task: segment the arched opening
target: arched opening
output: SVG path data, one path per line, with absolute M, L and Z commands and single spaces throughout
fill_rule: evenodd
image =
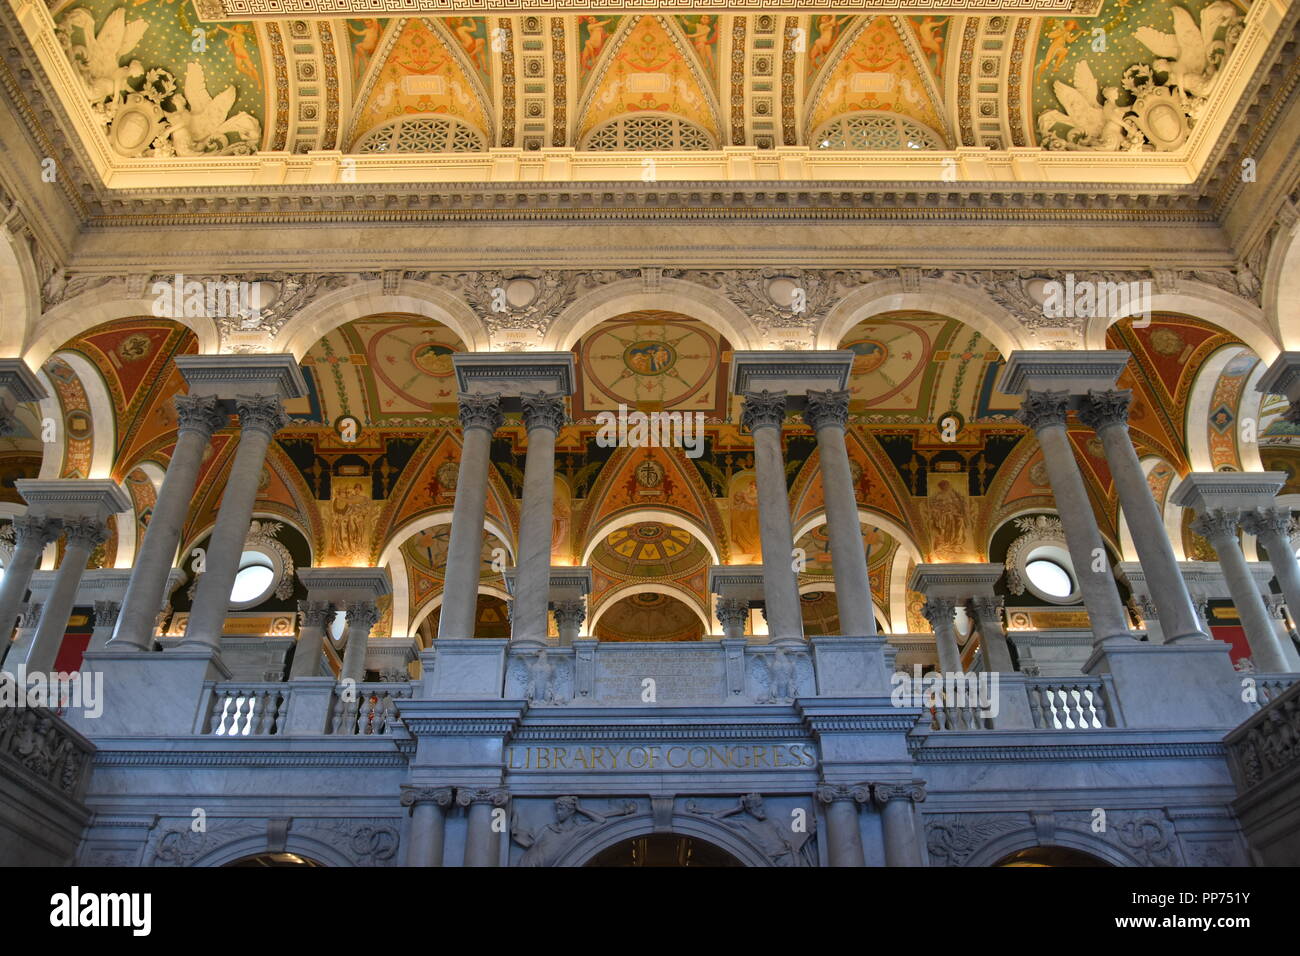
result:
M 1076 849 L 1062 846 L 1037 846 L 1016 851 L 1000 859 L 994 866 L 1003 867 L 1103 867 L 1113 865 L 1092 855 Z
M 280 852 L 269 852 L 247 856 L 222 865 L 225 868 L 243 867 L 254 868 L 277 867 L 322 867 L 324 864 L 296 853 Z
M 642 835 L 622 841 L 598 853 L 585 865 L 589 867 L 743 867 L 744 863 L 726 851 L 697 837 L 668 833 Z
M 618 599 L 602 610 L 593 630 L 594 636 L 603 641 L 660 641 L 665 642 L 698 641 L 703 637 L 705 630 L 698 611 L 671 594 L 654 591 L 642 591 Z

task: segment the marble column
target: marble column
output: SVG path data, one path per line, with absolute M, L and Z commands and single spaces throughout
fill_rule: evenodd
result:
M 743 639 L 750 612 L 749 602 L 741 599 L 719 597 L 716 602 L 716 615 L 722 626 L 724 638 L 731 639 Z
M 1204 511 L 1191 523 L 1192 530 L 1206 538 L 1214 547 L 1224 579 L 1238 613 L 1257 670 L 1264 673 L 1278 673 L 1287 671 L 1287 663 L 1262 594 L 1249 570 L 1237 536 L 1240 512 L 1229 509 L 1215 508 Z
M 376 605 L 372 602 L 357 601 L 348 603 L 346 610 L 347 630 L 347 642 L 341 669 L 340 678 L 344 680 L 350 679 L 359 683 L 364 681 L 366 665 L 366 654 L 372 628 L 378 622 L 380 615 Z
M 453 789 L 449 787 L 421 787 L 405 784 L 402 788 L 401 804 L 410 808 L 411 822 L 408 832 L 408 845 L 405 865 L 409 867 L 440 867 L 443 863 L 446 809 L 453 803 Z
M 100 650 L 111 640 L 121 609 L 120 602 L 109 600 L 96 600 L 93 605 L 94 623 L 91 639 L 86 650 Z
M 1273 621 L 1275 631 L 1284 663 L 1283 671 L 1287 673 L 1300 672 L 1300 653 L 1293 638 L 1291 629 L 1287 621 L 1285 596 L 1278 594 L 1266 594 L 1264 598 L 1266 607 Z
M 958 601 L 951 597 L 932 597 L 927 599 L 921 609 L 921 613 L 931 625 L 935 640 L 939 661 L 939 670 L 945 674 L 956 674 L 962 672 L 962 666 L 955 629 L 955 612 Z
M 925 788 L 919 781 L 908 783 L 877 783 L 872 786 L 873 799 L 881 811 L 886 866 L 916 867 L 921 865 L 922 859 L 915 821 L 914 804 L 925 801 Z
M 326 629 L 331 624 L 336 610 L 332 603 L 325 601 L 314 601 L 309 600 L 297 602 L 300 622 L 298 638 L 290 673 L 290 679 L 301 678 L 314 678 L 320 676 L 319 664 Z
M 62 523 L 59 519 L 41 516 L 23 515 L 14 518 L 12 524 L 15 535 L 15 549 L 4 571 L 3 581 L 0 585 L 0 664 L 4 661 L 9 649 L 15 625 L 21 613 L 31 578 L 45 548 L 62 533 Z
M 196 595 L 183 642 L 179 646 L 184 649 L 207 649 L 218 653 L 233 586 L 249 530 L 267 452 L 273 437 L 287 422 L 280 398 L 275 396 L 241 396 L 235 400 L 240 422 L 240 439 L 226 483 L 215 525 L 208 541 L 204 573 L 199 577 Z
M 1154 602 L 1164 644 L 1177 644 L 1192 640 L 1208 640 L 1210 635 L 1203 632 L 1162 516 L 1156 504 L 1130 437 L 1127 423 L 1132 396 L 1131 390 L 1089 390 L 1079 413 L 1082 422 L 1095 430 L 1101 442 L 1125 518 L 1129 527 L 1151 598 Z M 1076 571 L 1082 576 L 1081 568 L 1076 565 Z
M 859 807 L 870 799 L 870 788 L 865 785 L 850 786 L 823 784 L 817 788 L 817 798 L 825 807 L 827 822 L 827 849 L 831 867 L 862 867 L 866 865 L 858 818 Z
M 1290 533 L 1292 523 L 1290 509 L 1284 507 L 1262 508 L 1242 514 L 1242 528 L 1257 537 L 1267 551 L 1268 558 L 1293 621 L 1300 627 L 1300 565 L 1291 542 Z
M 743 394 L 742 424 L 753 436 L 756 479 L 759 512 L 765 616 L 768 623 L 770 641 L 804 639 L 796 574 L 793 568 L 793 541 L 784 463 L 781 445 L 781 431 L 785 416 L 786 396 L 784 392 L 763 391 Z M 853 526 L 858 527 L 855 513 Z
M 976 596 L 970 602 L 981 637 L 981 643 L 986 669 L 991 672 L 1009 673 L 1015 670 L 1002 621 L 1004 599 L 999 596 Z
M 492 437 L 503 421 L 499 395 L 480 395 L 464 393 L 459 396 L 459 410 L 463 437 L 446 563 L 446 576 L 438 630 L 438 638 L 463 639 L 474 637 L 490 463 Z
M 132 574 L 123 600 L 112 642 L 114 650 L 151 649 L 157 616 L 166 596 L 166 585 L 176 554 L 185 520 L 191 505 L 204 456 L 214 431 L 229 424 L 229 416 L 222 410 L 219 400 L 212 396 L 179 395 L 174 398 L 179 420 L 177 440 L 142 543 L 135 557 Z
M 468 867 L 488 867 L 497 866 L 499 862 L 499 836 L 505 829 L 505 806 L 508 801 L 508 793 L 502 788 L 480 788 L 476 789 L 460 788 L 456 794 L 456 801 L 459 806 L 468 808 L 464 864 Z
M 1119 595 L 1093 511 L 1066 429 L 1069 393 L 1065 391 L 1030 391 L 1025 393 L 1017 418 L 1034 430 L 1041 447 L 1058 514 L 1065 533 L 1067 546 L 1088 614 L 1095 644 L 1115 639 L 1132 639 L 1125 610 Z M 1093 571 L 1094 561 L 1099 557 L 1104 561 L 1104 571 Z
M 512 631 L 511 640 L 547 643 L 547 632 L 553 528 L 554 468 L 556 438 L 566 419 L 563 395 L 539 393 L 521 395 L 524 422 L 528 437 L 519 533 L 519 546 L 515 589 L 511 614 Z
M 53 669 L 75 602 L 78 589 L 92 551 L 108 538 L 108 529 L 102 518 L 80 517 L 64 521 L 65 549 L 53 586 L 46 600 L 26 662 L 28 673 L 49 672 Z
M 848 391 L 809 391 L 803 419 L 816 433 L 836 600 L 841 634 L 847 636 L 876 636 L 876 630 L 867 563 L 856 499 L 845 440 L 849 395 Z
M 9 652 L 8 666 L 11 671 L 19 664 L 24 664 L 34 640 L 34 636 L 44 608 L 43 603 L 34 601 L 23 606 L 22 611 L 17 622 L 17 628 Z
M 577 598 L 572 598 L 553 602 L 553 612 L 557 627 L 559 642 L 559 646 L 566 647 L 572 646 L 573 641 L 580 636 L 580 628 L 586 617 L 586 605 L 584 600 Z

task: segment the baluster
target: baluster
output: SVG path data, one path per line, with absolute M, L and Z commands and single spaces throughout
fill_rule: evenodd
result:
M 221 690 L 214 687 L 212 704 L 208 718 L 207 732 L 214 735 L 222 735 L 222 728 L 225 718 L 225 709 L 229 700 L 228 694 Z
M 1034 685 L 1027 685 L 1028 701 L 1032 719 L 1032 725 L 1036 728 L 1041 729 L 1045 727 L 1042 710 L 1042 706 L 1040 698 L 1039 688 Z
M 227 736 L 241 736 L 247 721 L 247 716 L 251 710 L 249 697 L 243 689 L 232 690 L 234 697 L 234 705 L 232 709 L 232 720 L 231 727 L 227 732 Z
M 267 712 L 270 704 L 268 692 L 264 689 L 253 690 L 253 728 L 251 733 L 259 736 L 267 734 Z

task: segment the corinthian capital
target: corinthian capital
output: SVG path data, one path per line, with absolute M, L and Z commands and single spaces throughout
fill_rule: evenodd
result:
M 842 428 L 846 426 L 848 414 L 849 392 L 845 391 L 825 390 L 827 391 L 810 391 L 807 396 L 807 404 L 803 414 L 805 423 L 815 431 L 825 425 L 833 425 Z
M 725 629 L 738 628 L 743 629 L 748 618 L 750 609 L 748 601 L 735 598 L 719 598 L 716 603 L 716 616 Z
M 557 627 L 563 629 L 567 627 L 579 628 L 586 619 L 586 609 L 585 602 L 580 599 L 567 599 L 554 602 L 552 609 Z
M 194 430 L 199 432 L 206 438 L 210 438 L 214 431 L 228 424 L 229 416 L 222 410 L 218 399 L 214 396 L 188 395 L 177 395 L 174 400 L 178 415 L 178 431 Z
M 1065 391 L 1030 391 L 1025 393 L 1021 406 L 1015 417 L 1035 431 L 1046 426 L 1065 425 L 1068 408 L 1069 393 Z
M 297 605 L 301 627 L 313 627 L 324 628 L 333 616 L 336 608 L 329 602 L 323 601 L 301 601 Z
M 380 617 L 379 611 L 373 602 L 350 602 L 346 608 L 346 619 L 349 630 L 356 626 L 362 628 L 368 633 L 378 621 Z
M 493 433 L 503 425 L 503 416 L 501 412 L 499 395 L 482 395 L 462 393 L 458 396 L 459 406 L 459 415 L 463 430 L 474 428 L 481 428 Z
M 29 543 L 40 549 L 57 539 L 62 532 L 62 523 L 61 519 L 38 516 L 24 515 L 14 518 L 12 525 L 14 529 L 16 546 L 20 547 Z
M 1110 390 L 1090 390 L 1080 408 L 1079 417 L 1082 422 L 1097 431 L 1112 425 L 1127 425 L 1132 398 L 1131 390 Z
M 251 429 L 263 431 L 272 436 L 287 424 L 288 418 L 278 397 L 272 396 L 237 396 L 235 402 L 240 421 L 240 428 L 245 431 Z
M 68 547 L 80 546 L 90 550 L 104 542 L 108 536 L 108 530 L 105 523 L 100 519 L 87 517 L 65 520 L 64 527 Z
M 769 426 L 780 428 L 784 422 L 786 407 L 786 393 L 763 390 L 758 392 L 748 392 L 743 394 L 742 416 L 742 426 L 751 433 L 760 427 Z
M 1285 540 L 1291 534 L 1292 522 L 1290 510 L 1283 507 L 1261 508 L 1246 512 L 1241 515 L 1241 525 L 1244 530 L 1253 535 L 1259 536 L 1271 533 L 1281 535 Z
M 1001 626 L 1001 616 L 1006 600 L 1001 596 L 991 596 L 985 595 L 972 598 L 971 603 L 976 615 L 977 620 L 983 625 L 987 626 L 992 625 Z
M 926 600 L 921 609 L 921 613 L 936 631 L 941 624 L 951 625 L 954 619 L 957 602 L 955 598 L 947 597 L 934 597 Z
M 1225 509 L 1211 509 L 1196 517 L 1191 525 L 1191 529 L 1211 542 L 1217 550 L 1220 544 L 1229 544 L 1236 547 L 1236 533 L 1242 515 L 1238 510 Z
M 565 425 L 566 417 L 563 396 L 559 394 L 550 394 L 543 392 L 522 395 L 523 419 L 526 429 L 531 431 L 535 428 L 547 428 L 556 433 Z

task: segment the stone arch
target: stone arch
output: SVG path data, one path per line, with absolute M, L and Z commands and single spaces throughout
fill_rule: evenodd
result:
M 1212 324 L 1244 343 L 1268 364 L 1282 351 L 1276 333 L 1268 327 L 1263 310 L 1244 299 L 1205 283 L 1192 280 L 1179 280 L 1179 290 L 1171 292 L 1153 292 L 1150 298 L 1150 312 L 1179 314 Z M 1089 320 L 1085 333 L 1085 349 L 1106 349 L 1106 330 L 1112 325 L 1127 318 L 1105 316 Z
M 579 564 L 586 565 L 595 549 L 604 538 L 614 532 L 641 522 L 656 522 L 676 526 L 691 533 L 707 550 L 713 564 L 721 564 L 718 548 L 708 529 L 695 518 L 680 511 L 661 509 L 637 509 L 612 515 L 588 533 Z
M 272 351 L 291 353 L 300 360 L 316 342 L 335 329 L 351 321 L 376 315 L 395 313 L 414 315 L 436 321 L 455 332 L 467 350 L 483 351 L 490 348 L 486 332 L 480 321 L 462 299 L 431 283 L 415 280 L 403 280 L 394 294 L 385 293 L 382 282 L 377 280 L 352 285 L 316 298 L 289 320 L 278 334 L 272 346 Z
M 17 356 L 22 354 L 29 330 L 34 326 L 40 314 L 40 284 L 28 245 L 7 230 L 0 230 L 3 236 L 0 246 L 0 356 Z
M 402 544 L 417 533 L 452 521 L 452 510 L 444 510 L 427 513 L 410 521 L 391 534 L 381 551 L 376 566 L 389 568 L 393 592 L 392 597 L 392 633 L 396 635 L 412 633 L 427 612 L 418 616 L 412 622 L 409 600 L 409 578 L 404 559 L 400 550 Z M 507 530 L 498 524 L 490 515 L 484 520 L 484 530 L 491 533 L 504 544 L 511 560 L 516 560 L 514 544 Z M 430 612 L 435 605 L 425 605 Z M 441 601 L 441 594 L 436 600 Z
M 193 863 L 193 867 L 221 867 L 247 857 L 265 853 L 278 852 L 291 853 L 309 858 L 322 865 L 336 867 L 351 867 L 357 865 L 344 854 L 329 844 L 311 837 L 289 833 L 282 847 L 272 848 L 265 833 L 234 840 L 205 854 Z
M 1192 471 L 1211 471 L 1213 467 L 1207 431 L 1214 393 L 1224 369 L 1235 359 L 1254 352 L 1247 347 L 1235 344 L 1227 344 L 1212 353 L 1197 371 L 1186 403 L 1184 427 L 1186 437 L 1185 450 Z M 1234 437 L 1234 444 L 1244 467 L 1246 465 L 1238 432 Z M 1263 470 L 1255 447 L 1252 470 Z M 1254 369 L 1251 377 L 1257 380 L 1266 366 L 1261 363 Z M 1242 399 L 1248 400 L 1251 387 L 1248 381 Z
M 1057 829 L 1048 843 L 1041 840 L 1036 829 L 1031 826 L 1026 826 L 993 839 L 979 848 L 961 865 L 967 867 L 989 867 L 1011 854 L 1022 850 L 1045 846 L 1058 846 L 1082 852 L 1117 867 L 1134 867 L 1143 865 L 1139 860 L 1120 847 L 1071 830 Z
M 590 609 L 587 619 L 583 626 L 583 636 L 594 636 L 596 624 L 605 611 L 624 598 L 645 593 L 663 594 L 681 602 L 693 611 L 701 621 L 704 636 L 708 636 L 713 630 L 707 609 L 700 604 L 698 597 L 687 589 L 677 584 L 669 582 L 647 582 L 641 583 L 631 582 L 607 592 L 598 605 Z
M 416 636 L 420 626 L 436 609 L 440 608 L 445 596 L 445 591 L 439 591 L 429 600 L 420 606 L 411 620 L 406 632 L 411 636 Z M 480 583 L 476 594 L 495 597 L 509 604 L 511 600 L 509 593 L 503 589 L 498 588 L 491 585 Z
M 107 298 L 103 289 L 95 289 L 61 303 L 42 316 L 40 333 L 26 346 L 24 357 L 31 367 L 38 368 L 67 342 L 84 332 L 102 324 L 119 320 L 153 316 L 153 297 L 126 298 Z M 169 320 L 190 329 L 198 338 L 198 354 L 215 354 L 220 351 L 220 335 L 213 320 L 205 316 L 165 316 Z
M 817 349 L 836 349 L 849 331 L 858 323 L 885 313 L 908 310 L 933 313 L 938 316 L 956 319 L 987 338 L 1005 358 L 1013 351 L 1034 347 L 1023 339 L 1024 331 L 1013 315 L 986 295 L 969 287 L 938 279 L 921 279 L 918 289 L 908 291 L 901 279 L 884 279 L 869 283 L 851 292 L 832 307 L 818 329 L 816 344 Z
M 1284 350 L 1300 350 L 1300 218 L 1294 218 L 1290 223 L 1281 227 L 1269 251 L 1261 296 L 1264 316 L 1271 330 Z M 1293 218 L 1296 213 L 1293 206 L 1290 211 Z
M 718 847 L 750 867 L 767 867 L 773 865 L 760 849 L 722 824 L 703 815 L 682 814 L 674 812 L 667 831 L 656 827 L 653 815 L 643 814 L 620 819 L 602 826 L 588 828 L 591 832 L 579 837 L 556 859 L 555 867 L 577 867 L 585 865 L 606 849 L 630 839 L 665 832 L 695 838 Z
M 763 335 L 737 306 L 719 291 L 686 280 L 662 278 L 652 290 L 642 278 L 632 278 L 608 284 L 580 296 L 557 316 L 547 330 L 543 344 L 543 350 L 570 351 L 582 336 L 603 321 L 636 311 L 657 310 L 678 313 L 702 322 L 726 337 L 734 349 L 762 348 Z
M 833 580 L 811 581 L 798 585 L 798 593 L 801 595 L 814 592 L 828 592 L 833 593 L 837 590 Z M 871 601 L 873 612 L 878 623 L 888 622 L 889 618 L 873 597 Z

